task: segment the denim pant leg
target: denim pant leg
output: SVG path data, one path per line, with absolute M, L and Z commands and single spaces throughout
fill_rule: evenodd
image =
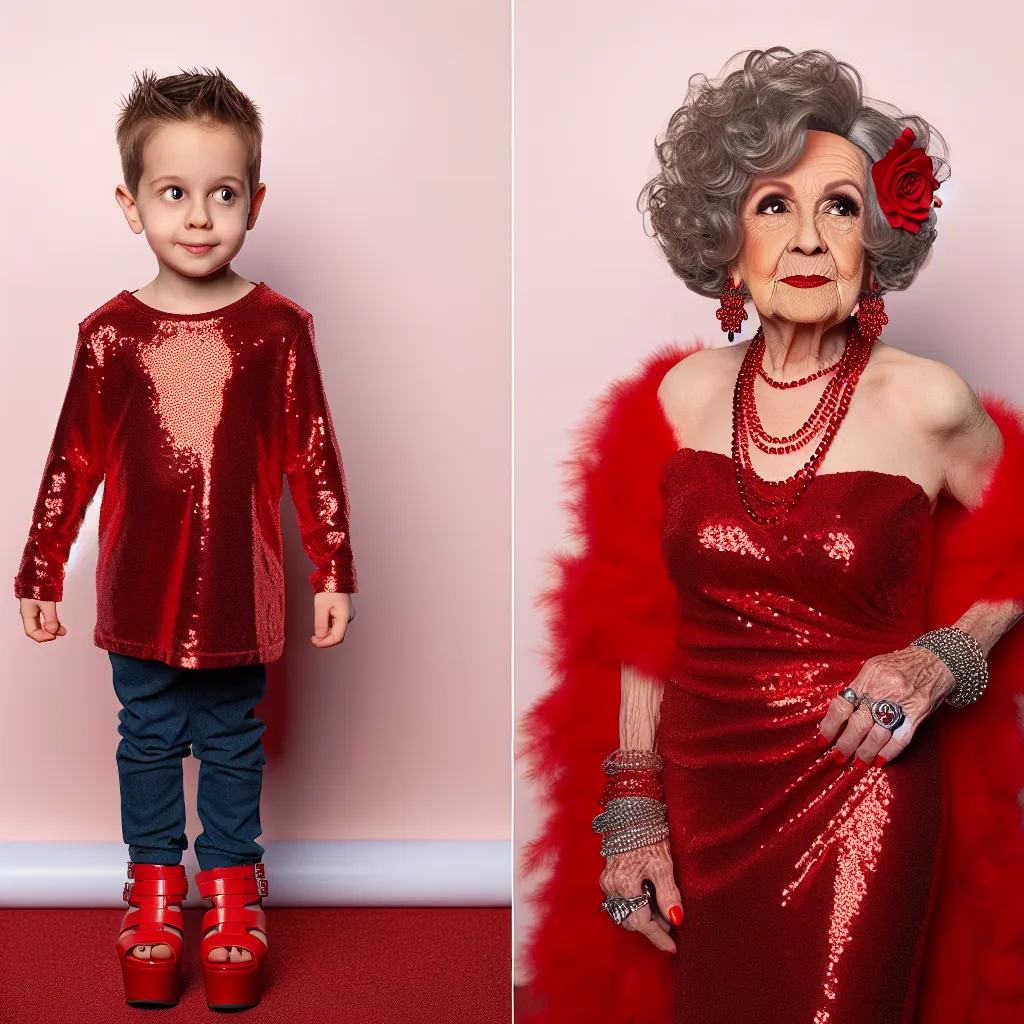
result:
M 120 786 L 123 841 L 129 845 L 129 857 L 134 862 L 167 865 L 179 864 L 188 843 L 185 833 L 185 807 L 183 789 L 182 758 L 188 755 L 190 744 L 188 671 L 155 660 L 138 658 L 108 652 L 113 671 L 113 686 L 123 709 L 118 713 L 120 741 L 116 754 Z
M 192 751 L 201 762 L 198 783 L 197 809 L 204 831 L 195 839 L 194 846 L 201 870 L 250 864 L 262 860 L 264 848 L 254 840 L 262 833 L 259 809 L 265 754 L 260 740 L 266 724 L 254 714 L 254 707 L 263 699 L 266 688 L 266 669 L 264 664 L 196 670 L 191 678 Z

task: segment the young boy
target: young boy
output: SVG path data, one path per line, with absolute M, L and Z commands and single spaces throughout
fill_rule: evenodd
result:
M 56 428 L 15 587 L 27 636 L 41 643 L 66 635 L 55 606 L 62 599 L 64 568 L 89 502 L 105 478 L 99 525 L 95 645 L 108 650 L 121 709 L 117 752 L 124 840 L 129 846 L 128 908 L 117 945 L 129 1004 L 156 1006 L 176 1003 L 182 957 L 181 900 L 188 890 L 180 855 L 187 847 L 181 759 L 191 751 L 201 762 L 197 803 L 204 831 L 195 841 L 200 894 L 215 905 L 205 916 L 200 954 L 209 1006 L 239 1009 L 259 1003 L 267 945 L 260 897 L 268 894 L 258 842 L 264 723 L 253 715 L 265 689 L 265 664 L 281 657 L 284 640 L 284 582 L 279 510 L 283 475 L 287 476 L 305 550 L 313 562 L 314 647 L 340 644 L 354 612 L 349 594 L 356 592 L 345 479 L 318 365 L 311 314 L 262 283 L 252 284 L 230 268 L 266 197 L 259 179 L 262 133 L 258 109 L 217 69 L 160 78 L 144 71 L 123 106 L 116 129 L 124 179 L 114 193 L 133 232 L 144 234 L 159 263 L 156 277 L 136 292 L 123 291 L 81 321 L 71 379 Z

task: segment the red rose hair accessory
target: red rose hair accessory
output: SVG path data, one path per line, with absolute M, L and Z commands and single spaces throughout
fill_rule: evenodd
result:
M 917 233 L 925 220 L 933 203 L 933 194 L 940 184 L 934 175 L 931 159 L 922 147 L 913 147 L 915 133 L 907 126 L 885 156 L 872 165 L 871 175 L 879 203 L 891 226 Z M 934 198 L 934 205 L 940 206 L 941 202 Z

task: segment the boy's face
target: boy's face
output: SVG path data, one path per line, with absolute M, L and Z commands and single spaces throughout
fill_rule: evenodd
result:
M 149 138 L 143 152 L 143 170 L 135 197 L 121 184 L 115 194 L 134 232 L 144 232 L 148 243 L 161 264 L 188 278 L 205 277 L 229 263 L 242 247 L 246 231 L 254 225 L 266 190 L 262 183 L 250 200 L 244 144 L 237 133 L 229 126 L 180 121 L 160 125 Z

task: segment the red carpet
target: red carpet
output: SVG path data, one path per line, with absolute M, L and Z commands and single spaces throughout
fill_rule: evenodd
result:
M 125 1005 L 114 944 L 122 915 L 120 910 L 0 910 L 0 1024 L 103 1024 L 132 1021 L 177 1022 L 240 1020 L 250 1024 L 509 1024 L 512 1014 L 510 909 L 332 909 L 267 909 L 269 951 L 267 992 L 259 1007 L 235 1015 L 208 1010 L 197 958 L 202 910 L 185 910 L 185 952 L 181 997 L 174 1009 L 138 1010 Z M 314 956 L 303 954 L 319 946 Z M 68 946 L 66 959 L 59 949 Z

